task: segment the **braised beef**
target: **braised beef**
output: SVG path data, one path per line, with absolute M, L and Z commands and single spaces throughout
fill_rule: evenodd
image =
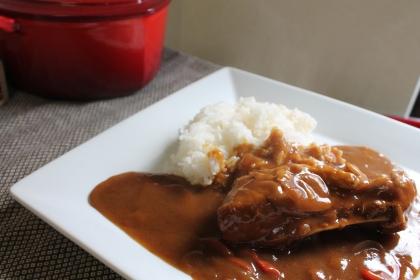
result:
M 241 159 L 238 165 L 237 178 L 222 205 L 218 210 L 218 223 L 225 240 L 234 243 L 248 243 L 260 247 L 277 247 L 319 232 L 334 229 L 341 229 L 349 225 L 361 225 L 375 228 L 388 233 L 396 232 L 406 228 L 405 212 L 410 206 L 416 194 L 416 188 L 414 182 L 410 180 L 403 170 L 379 153 L 367 148 L 358 147 L 353 150 L 347 147 L 331 147 L 324 145 L 305 148 L 295 144 L 289 144 L 284 140 L 280 131 L 274 129 L 269 138 L 262 147 L 256 148 L 249 145 L 238 149 Z M 356 160 L 359 158 L 369 159 L 361 164 Z M 363 158 L 356 153 L 364 153 Z

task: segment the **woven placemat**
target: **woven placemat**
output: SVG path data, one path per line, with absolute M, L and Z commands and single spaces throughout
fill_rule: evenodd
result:
M 12 89 L 10 100 L 0 107 L 0 279 L 122 279 L 122 277 L 51 227 L 18 203 L 9 194 L 10 187 L 16 182 L 53 160 L 105 130 L 161 99 L 197 80 L 221 68 L 209 62 L 166 48 L 164 52 L 161 69 L 156 77 L 145 88 L 130 96 L 108 100 L 89 102 L 77 102 L 59 101 L 42 98 Z

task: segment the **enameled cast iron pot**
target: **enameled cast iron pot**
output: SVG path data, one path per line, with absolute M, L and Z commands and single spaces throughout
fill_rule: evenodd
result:
M 168 5 L 171 0 L 4 0 L 0 0 L 0 58 L 5 66 L 6 78 L 11 85 L 27 92 L 46 97 L 73 100 L 90 100 L 117 97 L 131 94 L 143 87 L 156 75 L 161 62 Z

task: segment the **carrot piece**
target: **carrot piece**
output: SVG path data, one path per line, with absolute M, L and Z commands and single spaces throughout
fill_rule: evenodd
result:
M 231 263 L 241 268 L 246 271 L 251 273 L 254 274 L 254 270 L 251 265 L 246 262 L 245 260 L 235 257 L 230 257 L 226 259 Z
M 371 271 L 367 269 L 365 269 L 361 271 L 361 275 L 363 279 L 368 280 L 385 280 L 387 279 L 383 277 L 379 275 L 378 275 Z
M 277 269 L 271 264 L 265 261 L 258 259 L 259 260 L 255 263 L 263 270 L 264 273 L 271 274 L 278 277 L 282 277 L 282 276 L 281 272 Z
M 251 249 L 249 249 L 246 251 L 250 256 L 252 261 L 257 262 L 259 259 L 255 251 Z
M 264 273 L 271 274 L 278 277 L 282 277 L 282 273 L 271 264 L 265 261 L 259 259 L 256 253 L 256 252 L 251 249 L 251 250 L 248 251 L 248 254 L 250 254 L 252 260 Z

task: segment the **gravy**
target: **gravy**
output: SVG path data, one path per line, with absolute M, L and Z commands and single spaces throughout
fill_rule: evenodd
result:
M 387 279 L 414 279 L 420 268 L 420 220 L 419 216 L 420 204 L 417 196 L 410 210 L 406 229 L 397 233 L 387 233 L 350 226 L 343 229 L 320 232 L 295 242 L 290 245 L 273 249 L 252 247 L 246 244 L 232 245 L 222 239 L 222 234 L 218 226 L 217 213 L 229 190 L 223 187 L 213 186 L 203 188 L 191 185 L 183 178 L 165 174 L 153 174 L 130 172 L 112 177 L 97 186 L 89 196 L 90 204 L 144 247 L 170 264 L 197 279 Z M 356 165 L 369 176 L 376 176 L 378 172 L 389 174 L 393 164 L 386 158 L 379 159 L 367 148 L 340 146 L 346 160 Z

